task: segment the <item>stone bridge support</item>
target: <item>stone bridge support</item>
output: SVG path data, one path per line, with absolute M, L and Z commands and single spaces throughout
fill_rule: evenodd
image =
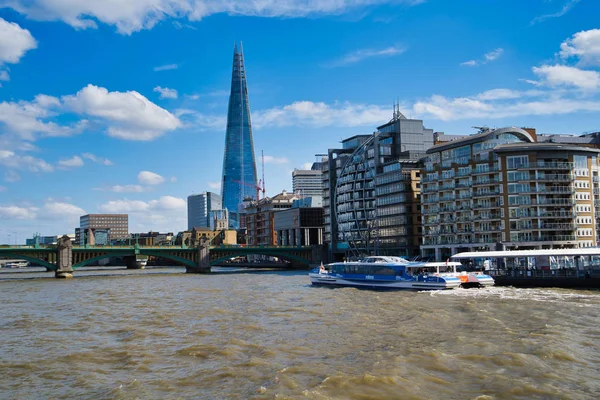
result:
M 197 251 L 197 257 L 198 261 L 196 267 L 186 266 L 186 273 L 210 273 L 211 271 L 210 261 L 209 246 L 208 240 L 202 239 L 198 246 Z
M 72 245 L 71 241 L 69 237 L 65 235 L 58 240 L 57 247 L 57 269 L 55 272 L 55 278 L 73 278 L 73 267 Z

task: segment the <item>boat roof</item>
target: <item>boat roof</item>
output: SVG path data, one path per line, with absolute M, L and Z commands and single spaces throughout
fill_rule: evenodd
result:
M 459 262 L 453 261 L 450 261 L 446 262 L 413 262 L 407 265 L 407 267 L 411 268 L 420 267 L 437 267 L 454 266 L 458 266 L 463 265 Z
M 488 258 L 521 257 L 550 256 L 589 256 L 596 255 L 600 256 L 600 248 L 577 248 L 575 249 L 549 249 L 527 250 L 488 251 L 474 252 L 461 252 L 450 257 L 453 259 Z

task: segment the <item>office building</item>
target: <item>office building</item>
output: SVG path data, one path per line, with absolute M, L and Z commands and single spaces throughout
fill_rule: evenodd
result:
M 600 204 L 600 191 L 598 171 L 598 150 L 592 147 L 548 141 L 539 144 L 534 129 L 509 127 L 498 129 L 482 128 L 478 134 L 439 144 L 428 150 L 422 172 L 422 210 L 423 236 L 422 255 L 442 261 L 456 253 L 464 251 L 592 247 L 597 245 L 598 230 L 596 209 Z
M 300 246 L 323 245 L 323 208 L 319 207 L 294 207 L 274 213 L 274 228 L 276 232 L 277 245 L 282 246 Z
M 31 238 L 26 239 L 26 243 L 24 243 L 28 246 L 39 245 L 49 245 L 56 244 L 57 242 L 58 237 L 56 236 L 42 236 L 38 234 L 36 234 Z
M 320 169 L 314 170 L 303 170 L 295 169 L 292 173 L 292 178 L 293 192 L 301 197 L 322 196 L 323 189 L 322 188 L 322 172 Z
M 294 200 L 299 198 L 294 194 L 285 191 L 271 198 L 267 197 L 256 201 L 252 201 L 246 208 L 245 221 L 247 233 L 247 245 L 276 245 L 277 239 L 274 223 L 275 214 L 280 211 L 291 208 Z
M 209 192 L 204 192 L 202 193 L 188 196 L 187 201 L 188 223 L 188 230 L 191 230 L 195 227 L 201 227 L 205 228 L 210 226 L 210 213 L 215 210 L 218 210 L 222 208 L 222 200 L 220 196 L 215 193 Z
M 222 199 L 223 207 L 229 211 L 229 220 L 230 226 L 237 229 L 241 220 L 238 214 L 238 206 L 246 198 L 253 198 L 257 201 L 257 176 L 248 96 L 243 51 L 240 43 L 240 50 L 235 44 L 234 51 L 232 78 L 228 109 L 226 133 L 222 175 Z
M 89 244 L 108 244 L 113 240 L 118 240 L 128 238 L 128 214 L 89 214 L 80 217 L 80 226 L 78 232 L 76 229 L 77 241 L 80 245 Z
M 433 131 L 424 127 L 422 120 L 408 119 L 395 108 L 391 121 L 377 128 L 376 133 L 369 135 L 358 135 L 342 140 L 342 149 L 329 149 L 327 157 L 323 158 L 323 179 L 324 241 L 328 248 L 328 256 L 330 260 L 358 258 L 368 254 L 393 255 L 411 257 L 419 254 L 419 245 L 421 234 L 419 198 L 420 194 L 420 159 L 433 144 Z

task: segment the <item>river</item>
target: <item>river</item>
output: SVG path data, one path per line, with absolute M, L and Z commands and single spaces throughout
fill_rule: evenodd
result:
M 10 399 L 468 399 L 597 399 L 600 395 L 600 292 L 545 289 L 486 288 L 437 292 L 382 292 L 342 288 L 336 289 L 312 287 L 305 272 L 216 273 L 209 275 L 181 274 L 182 269 L 157 269 L 145 271 L 78 271 L 74 280 L 56 280 L 48 273 L 0 274 L 0 399 Z

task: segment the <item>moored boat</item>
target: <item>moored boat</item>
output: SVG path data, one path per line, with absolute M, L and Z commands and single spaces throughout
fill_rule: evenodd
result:
M 362 288 L 381 289 L 435 290 L 452 289 L 460 286 L 461 282 L 456 276 L 444 276 L 426 271 L 418 271 L 410 267 L 412 263 L 400 257 L 380 256 L 371 256 L 356 262 L 344 262 L 328 264 L 310 272 L 309 276 L 313 285 L 347 286 Z
M 445 262 L 423 262 L 411 263 L 410 268 L 419 269 L 445 277 L 452 276 L 458 278 L 461 282 L 460 286 L 464 288 L 485 287 L 492 286 L 496 283 L 491 276 L 479 271 L 473 271 L 469 272 L 465 271 L 458 271 L 458 268 L 463 266 L 460 262 L 452 262 L 449 261 Z

